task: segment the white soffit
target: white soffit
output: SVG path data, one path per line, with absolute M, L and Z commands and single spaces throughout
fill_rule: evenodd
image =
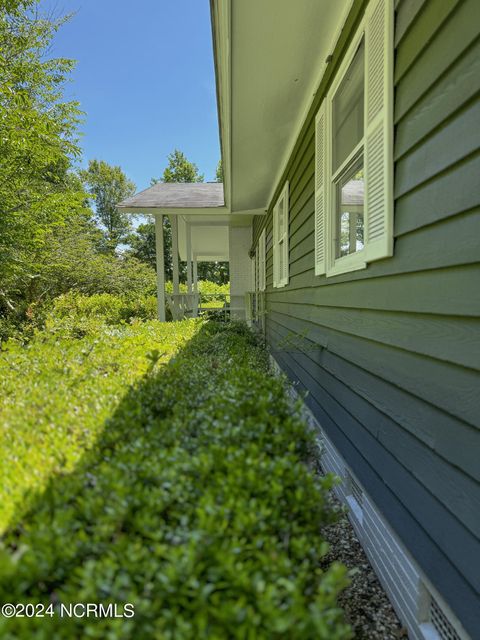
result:
M 325 60 L 331 53 L 351 4 L 351 0 L 243 0 L 231 2 L 231 186 L 231 212 L 255 209 L 267 206 L 269 197 L 290 152 L 326 67 Z

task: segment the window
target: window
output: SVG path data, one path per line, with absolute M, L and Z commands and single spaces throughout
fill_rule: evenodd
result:
M 315 274 L 331 276 L 363 268 L 370 262 L 393 255 L 393 0 L 371 0 L 365 15 L 316 118 L 315 223 Z
M 282 287 L 288 285 L 289 273 L 289 260 L 288 237 L 289 228 L 288 209 L 288 201 L 289 195 L 288 182 L 286 182 L 282 191 L 273 210 L 273 287 Z

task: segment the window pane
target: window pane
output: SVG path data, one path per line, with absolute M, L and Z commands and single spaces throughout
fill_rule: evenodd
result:
M 339 168 L 363 137 L 364 121 L 364 45 L 363 39 L 333 99 L 333 164 L 332 169 L 333 173 Z
M 359 157 L 355 161 L 339 179 L 336 185 L 336 259 L 363 249 L 364 245 L 364 178 L 363 157 Z

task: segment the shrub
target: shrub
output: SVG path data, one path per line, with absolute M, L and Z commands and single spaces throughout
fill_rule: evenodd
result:
M 222 296 L 230 294 L 230 282 L 222 285 L 206 280 L 198 280 L 198 291 L 201 295 L 204 294 L 208 296 L 217 296 L 219 300 Z M 166 293 L 173 293 L 173 284 L 170 280 L 165 283 L 165 289 Z M 187 293 L 187 285 L 184 283 L 179 283 L 179 293 Z
M 71 472 L 87 450 L 94 445 L 107 420 L 130 387 L 143 377 L 152 365 L 151 353 L 159 353 L 158 363 L 165 363 L 195 332 L 198 325 L 193 322 L 180 322 L 170 325 L 155 322 L 135 322 L 130 325 L 108 326 L 102 317 L 55 317 L 50 315 L 45 331 L 37 331 L 33 339 L 25 345 L 13 340 L 7 341 L 0 352 L 0 413 L 2 425 L 0 432 L 1 485 L 0 492 L 0 534 L 30 499 L 25 494 L 30 491 L 42 491 L 50 475 Z
M 103 318 L 107 324 L 117 324 L 125 321 L 128 322 L 136 318 L 147 320 L 155 319 L 157 314 L 157 305 L 156 296 L 146 296 L 131 298 L 105 293 L 86 296 L 73 291 L 54 299 L 51 312 L 48 317 L 51 325 L 56 323 L 58 319 L 75 318 Z
M 89 450 L 81 459 L 79 446 L 63 465 L 57 461 L 56 472 L 64 468 L 71 473 L 53 478 L 27 514 L 5 535 L 0 582 L 1 601 L 134 603 L 135 617 L 127 619 L 98 619 L 20 618 L 0 621 L 1 638 L 76 638 L 247 639 L 338 640 L 351 637 L 335 599 L 345 583 L 345 569 L 335 564 L 323 572 L 319 563 L 327 548 L 319 528 L 333 519 L 326 495 L 333 479 L 316 477 L 303 462 L 315 441 L 286 398 L 282 381 L 269 375 L 267 356 L 245 325 L 187 321 L 167 325 L 144 323 L 114 327 L 98 326 L 97 333 L 74 342 L 55 341 L 55 337 L 36 335 L 27 357 L 16 348 L 3 355 L 18 377 L 7 389 L 8 406 L 13 402 L 20 379 L 25 387 L 32 383 L 32 370 L 44 367 L 39 376 L 45 388 L 22 396 L 24 415 L 42 398 L 57 400 L 44 411 L 63 425 L 60 451 L 67 441 L 84 442 Z M 23 431 L 40 440 L 48 433 L 50 422 L 35 416 Z M 136 374 L 123 381 L 127 356 Z M 56 373 L 55 380 L 45 380 L 45 366 Z M 25 459 L 25 445 L 20 437 L 15 445 Z M 42 350 L 49 350 L 49 365 L 42 365 Z M 98 403 L 103 407 L 92 420 L 90 410 Z M 126 382 L 130 389 L 119 402 Z M 110 381 L 102 384 L 102 369 Z M 65 418 L 66 407 L 73 407 Z

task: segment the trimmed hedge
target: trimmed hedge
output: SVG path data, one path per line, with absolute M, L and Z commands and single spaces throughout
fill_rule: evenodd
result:
M 80 339 L 39 335 L 23 358 L 15 348 L 5 356 L 26 376 L 24 402 L 28 404 L 26 390 L 33 380 L 25 371 L 27 363 L 42 367 L 32 356 L 51 346 L 51 369 L 59 368 L 55 380 L 44 382 L 43 398 L 57 398 L 46 413 L 53 416 L 60 397 L 64 398 L 58 417 L 70 406 L 69 418 L 57 420 L 60 440 L 73 438 L 75 452 L 65 464 L 57 460 L 48 473 L 56 472 L 25 516 L 6 532 L 0 566 L 0 600 L 7 602 L 73 603 L 78 602 L 131 603 L 136 607 L 133 619 L 0 618 L 1 638 L 150 638 L 183 640 L 258 639 L 339 640 L 352 637 L 335 599 L 346 583 L 345 569 L 335 563 L 325 572 L 318 567 L 327 547 L 319 529 L 334 519 L 326 498 L 333 479 L 316 477 L 304 463 L 314 440 L 287 400 L 282 382 L 268 373 L 267 355 L 244 325 L 188 322 L 167 324 L 145 323 L 119 327 L 91 326 Z M 49 420 L 40 426 L 33 419 L 23 432 L 48 433 Z M 124 380 L 126 357 L 130 357 L 132 373 Z M 167 362 L 168 356 L 180 346 L 176 355 Z M 102 370 L 110 379 L 103 385 Z M 157 348 L 145 356 L 157 339 Z M 89 449 L 80 457 L 82 444 Z

